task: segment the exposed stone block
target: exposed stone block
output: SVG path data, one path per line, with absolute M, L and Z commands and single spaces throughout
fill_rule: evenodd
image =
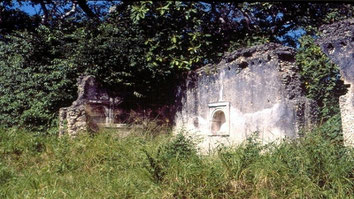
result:
M 90 131 L 97 132 L 100 128 L 105 127 L 114 127 L 116 124 L 116 120 L 117 112 L 119 112 L 118 106 L 122 101 L 120 97 L 114 96 L 110 96 L 106 89 L 99 85 L 93 76 L 83 76 L 78 79 L 78 98 L 74 101 L 70 107 L 61 108 L 59 112 L 59 135 L 63 135 L 67 133 L 72 136 L 74 136 L 81 132 L 85 132 Z

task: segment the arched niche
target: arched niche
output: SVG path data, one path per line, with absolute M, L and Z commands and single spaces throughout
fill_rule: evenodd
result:
M 230 112 L 229 110 L 230 106 L 229 102 L 218 102 L 214 103 L 208 104 L 209 108 L 209 135 L 212 136 L 228 136 L 229 132 L 230 116 L 229 117 Z
M 215 111 L 212 117 L 211 126 L 211 132 L 213 135 L 217 135 L 218 134 L 222 131 L 225 131 L 225 127 L 226 119 L 225 114 L 222 110 L 219 110 Z

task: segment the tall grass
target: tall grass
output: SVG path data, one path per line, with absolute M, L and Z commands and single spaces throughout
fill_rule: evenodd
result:
M 338 144 L 329 141 L 315 131 L 295 141 L 286 141 L 280 144 L 263 146 L 251 139 L 240 146 L 232 148 L 222 147 L 216 154 L 203 156 L 198 155 L 192 139 L 181 134 L 174 137 L 167 133 L 153 133 L 135 132 L 128 136 L 121 137 L 118 132 L 106 132 L 91 136 L 83 135 L 73 139 L 66 137 L 59 139 L 55 136 L 35 134 L 19 130 L 12 130 L 0 129 L 0 198 L 353 198 L 354 192 L 354 154 L 352 149 L 345 148 Z

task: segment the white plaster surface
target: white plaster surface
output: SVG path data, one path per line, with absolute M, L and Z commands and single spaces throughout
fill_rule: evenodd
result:
M 256 47 L 252 50 L 240 51 L 237 58 L 237 51 L 233 60 L 226 62 L 220 62 L 216 67 L 218 68 L 216 74 L 209 74 L 198 71 L 195 77 L 186 80 L 186 89 L 182 96 L 181 103 L 181 109 L 176 113 L 175 122 L 175 131 L 182 129 L 200 140 L 199 146 L 204 152 L 212 150 L 221 145 L 237 145 L 243 142 L 252 135 L 256 133 L 259 140 L 263 143 L 278 142 L 285 138 L 292 138 L 297 137 L 299 128 L 301 128 L 301 118 L 306 114 L 300 114 L 298 106 L 304 98 L 301 93 L 301 88 L 298 76 L 292 71 L 297 69 L 291 56 L 295 53 L 292 49 L 271 44 L 268 46 L 262 46 Z M 226 122 L 229 126 L 229 134 L 211 135 L 210 126 L 211 117 L 214 110 L 210 105 L 222 103 L 221 101 L 229 103 L 229 115 L 224 110 L 227 120 Z M 226 125 L 222 130 L 227 129 Z
M 284 103 L 280 102 L 275 104 L 270 108 L 269 108 L 251 113 L 243 113 L 239 110 L 231 106 L 230 111 L 230 132 L 229 136 L 210 136 L 208 119 L 200 116 L 198 117 L 199 123 L 199 127 L 194 127 L 193 119 L 185 115 L 179 115 L 181 123 L 177 126 L 186 130 L 195 136 L 200 140 L 199 147 L 204 151 L 208 151 L 214 149 L 219 145 L 239 145 L 254 133 L 258 132 L 258 137 L 261 142 L 265 144 L 272 142 L 276 142 L 288 137 L 296 137 L 296 128 L 283 128 L 280 124 L 293 121 L 293 118 L 288 118 L 287 114 L 291 108 Z

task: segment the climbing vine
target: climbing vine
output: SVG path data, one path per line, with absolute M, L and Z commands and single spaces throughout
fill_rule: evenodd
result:
M 305 36 L 300 39 L 300 47 L 298 52 L 296 56 L 296 62 L 300 68 L 300 72 L 307 97 L 316 101 L 320 109 L 320 117 L 321 121 L 325 121 L 338 113 L 339 109 L 338 98 L 346 92 L 346 88 L 343 82 L 340 77 L 339 67 L 330 61 L 330 60 L 321 50 L 319 46 L 315 44 L 314 39 L 310 36 Z

